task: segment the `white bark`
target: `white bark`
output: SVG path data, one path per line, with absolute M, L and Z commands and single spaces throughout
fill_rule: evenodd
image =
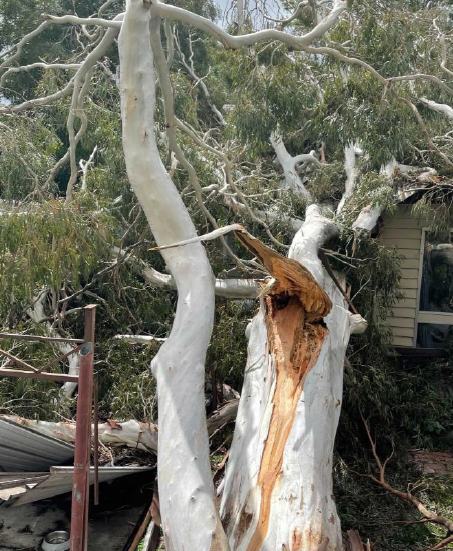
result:
M 216 296 L 233 299 L 252 299 L 257 298 L 260 289 L 258 281 L 251 279 L 230 278 L 228 279 L 215 279 L 215 292 Z M 176 286 L 174 279 L 171 275 L 161 273 L 150 267 L 145 266 L 142 273 L 145 279 L 149 282 L 157 286 L 175 288 Z
M 83 81 L 87 74 L 104 54 L 118 34 L 123 14 L 120 14 L 114 18 L 114 23 L 118 26 L 109 29 L 99 43 L 87 56 L 77 71 L 76 75 L 68 82 L 64 88 L 50 95 L 26 101 L 20 104 L 5 107 L 1 109 L 1 113 L 8 113 L 17 112 L 37 106 L 48 105 L 57 100 L 65 97 L 69 95 L 73 89 L 75 80 Z M 0 65 L 0 69 L 9 66 L 20 54 L 24 44 L 52 23 L 48 20 L 43 23 L 34 31 L 25 36 L 17 45 L 17 51 Z M 69 157 L 69 150 L 66 155 L 65 163 Z
M 320 38 L 333 27 L 343 13 L 347 8 L 347 2 L 342 0 L 334 0 L 332 9 L 328 15 L 317 25 L 310 31 L 304 35 L 299 36 L 272 29 L 261 30 L 253 33 L 234 36 L 229 34 L 209 19 L 203 17 L 173 5 L 165 4 L 159 1 L 156 6 L 161 17 L 181 21 L 189 24 L 211 35 L 221 42 L 224 46 L 236 49 L 246 46 L 250 46 L 265 41 L 269 41 L 276 40 L 298 49 L 302 49 Z
M 49 64 L 42 62 L 37 62 L 35 63 L 18 67 L 11 67 L 1 76 L 0 81 L 0 87 L 3 87 L 7 76 L 13 73 L 23 72 L 25 71 L 27 72 L 33 69 L 38 68 L 44 69 L 46 70 L 53 69 L 76 70 L 80 68 L 80 64 L 74 63 L 66 63 L 68 64 L 61 63 L 57 63 Z
M 325 320 L 328 331 L 323 330 L 320 320 L 307 323 L 312 305 L 309 292 L 301 305 L 302 324 L 298 329 L 294 323 L 291 302 L 281 308 L 288 312 L 280 316 L 269 311 L 269 298 L 262 299 L 259 313 L 252 322 L 249 331 L 248 359 L 234 438 L 227 467 L 221 510 L 231 548 L 238 551 L 281 550 L 313 551 L 319 549 L 338 551 L 342 549 L 340 525 L 332 495 L 332 457 L 335 434 L 341 407 L 344 356 L 352 328 L 363 330 L 365 322 L 349 315 L 345 300 L 322 266 L 317 256 L 318 249 L 326 239 L 337 232 L 333 223 L 322 217 L 318 208 L 313 205 L 307 209 L 306 221 L 294 239 L 289 256 L 303 264 L 330 296 L 333 306 Z M 302 363 L 292 362 L 295 355 Z M 319 350 L 313 355 L 312 351 L 317 345 Z M 280 330 L 281 342 L 276 337 Z M 292 343 L 291 350 L 286 347 Z
M 237 0 L 237 19 L 238 33 L 241 34 L 244 32 L 245 28 L 245 0 Z
M 274 133 L 271 135 L 270 142 L 273 147 L 284 174 L 283 188 L 292 190 L 308 201 L 311 201 L 311 195 L 304 185 L 297 171 L 297 165 L 300 163 L 313 163 L 319 165 L 321 164 L 315 156 L 313 151 L 308 154 L 302 154 L 294 157 L 289 154 L 284 144 L 281 135 Z
M 190 65 L 186 60 L 184 53 L 179 44 L 179 41 L 175 38 L 178 49 L 180 56 L 181 62 L 187 71 L 188 75 L 194 83 L 194 87 L 200 85 L 204 95 L 207 103 L 214 115 L 219 125 L 224 126 L 227 124 L 222 114 L 216 106 L 213 101 L 209 91 L 205 83 L 203 78 L 201 78 L 196 75 L 193 60 L 193 55 L 192 42 L 189 36 L 189 44 L 191 53 L 190 60 Z
M 166 338 L 157 337 L 149 335 L 140 335 L 122 334 L 118 334 L 114 336 L 114 340 L 121 340 L 128 343 L 135 344 L 142 344 L 161 343 L 166 341 Z
M 432 110 L 436 111 L 446 116 L 451 120 L 453 120 L 453 108 L 450 106 L 446 104 L 441 104 L 425 98 L 421 98 L 422 103 L 427 107 Z
M 232 299 L 252 299 L 257 298 L 260 290 L 259 281 L 254 279 L 247 279 L 235 278 L 221 279 L 217 278 L 215 281 L 215 294 L 220 297 Z M 141 270 L 141 274 L 146 281 L 151 284 L 158 287 L 176 289 L 176 284 L 175 280 L 171 274 L 167 274 L 160 272 L 149 266 L 145 262 L 139 261 Z M 122 254 L 122 251 L 116 247 L 112 247 L 115 255 Z M 300 229 L 301 221 L 295 230 Z
M 178 304 L 172 332 L 152 362 L 152 368 L 157 380 L 159 421 L 158 473 L 161 513 L 166 549 L 170 551 L 196 550 L 203 551 L 228 549 L 216 508 L 210 470 L 208 441 L 204 403 L 204 362 L 212 330 L 214 310 L 214 278 L 203 246 L 198 242 L 182 248 L 165 250 L 162 254 L 176 282 L 178 293 Z M 128 177 L 146 216 L 159 246 L 196 237 L 196 231 L 179 194 L 161 162 L 154 134 L 155 78 L 150 40 L 150 3 L 139 0 L 127 0 L 126 13 L 119 37 L 121 102 L 123 129 L 123 141 Z
M 356 230 L 364 230 L 369 232 L 372 231 L 384 209 L 384 207 L 380 205 L 373 206 L 369 205 L 362 209 L 357 218 L 353 223 L 352 228 Z
M 380 216 L 384 210 L 384 206 L 380 205 L 368 205 L 362 209 L 352 226 L 353 230 L 364 230 L 369 232 L 373 230 Z M 389 183 L 393 182 L 393 177 L 395 169 L 398 165 L 394 157 L 385 165 L 381 169 L 381 174 L 385 174 L 389 179 Z
M 356 167 L 356 157 L 363 154 L 362 150 L 355 144 L 350 143 L 344 148 L 345 158 L 344 167 L 346 174 L 347 178 L 345 184 L 345 192 L 343 195 L 337 208 L 337 215 L 341 212 L 347 199 L 351 196 L 354 190 L 355 186 L 356 179 L 358 175 L 358 171 Z
M 445 103 L 437 103 L 428 99 L 422 97 L 420 101 L 430 109 L 439 113 L 441 113 L 447 117 L 451 120 L 453 120 L 453 108 L 448 105 Z

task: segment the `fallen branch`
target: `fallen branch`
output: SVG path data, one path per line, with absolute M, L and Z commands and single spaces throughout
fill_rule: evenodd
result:
M 434 546 L 427 549 L 427 551 L 435 551 L 440 550 L 453 541 L 453 521 L 434 512 L 429 510 L 422 502 L 409 491 L 404 492 L 397 489 L 390 485 L 386 480 L 385 475 L 385 471 L 387 464 L 393 455 L 393 450 L 391 455 L 383 462 L 381 460 L 377 452 L 375 442 L 372 437 L 369 426 L 362 413 L 360 413 L 371 447 L 372 453 L 379 471 L 379 479 L 371 474 L 364 475 L 380 486 L 386 491 L 394 495 L 400 499 L 413 505 L 427 522 L 431 522 L 447 529 L 447 535 L 443 540 Z
M 125 446 L 150 452 L 157 456 L 158 426 L 153 423 L 140 422 L 135 420 L 128 420 L 124 422 L 109 421 L 98 425 L 99 440 L 101 444 L 114 447 Z M 72 444 L 75 440 L 75 422 L 52 422 L 32 420 L 16 416 L 2 415 L 0 418 L 8 419 L 41 433 Z M 238 407 L 239 399 L 235 399 L 225 403 L 210 416 L 207 420 L 208 434 L 212 434 L 220 427 L 235 420 Z

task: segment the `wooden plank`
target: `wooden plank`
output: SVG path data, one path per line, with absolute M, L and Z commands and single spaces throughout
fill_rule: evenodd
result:
M 382 233 L 395 230 L 396 229 L 416 229 L 420 230 L 424 226 L 420 223 L 417 223 L 417 220 L 414 218 L 405 218 L 395 217 L 384 220 L 383 230 L 382 228 Z
M 388 317 L 386 321 L 388 325 L 392 327 L 407 328 L 411 328 L 413 329 L 415 325 L 415 320 L 412 318 L 400 318 Z
M 135 551 L 144 535 L 150 522 L 152 522 L 151 509 L 150 505 L 146 511 L 145 516 L 140 519 L 135 528 L 135 533 L 133 537 L 132 542 L 128 545 L 127 550 L 130 551 Z
M 392 332 L 394 336 L 403 337 L 409 337 L 412 343 L 412 341 L 414 333 L 414 328 L 410 328 L 392 327 Z
M 412 213 L 412 205 L 404 205 L 403 208 L 398 208 L 394 214 L 392 215 L 385 215 L 384 220 L 385 221 L 393 218 L 397 218 L 401 219 L 402 218 L 414 218 L 414 216 Z
M 416 309 L 416 300 L 415 296 L 412 298 L 405 298 L 397 302 L 397 303 L 394 308 L 405 308 Z
M 400 290 L 405 293 L 407 289 L 408 290 L 411 289 L 415 290 L 419 288 L 418 279 L 416 278 L 409 278 L 405 279 L 402 279 L 400 283 Z
M 419 270 L 419 261 L 416 257 L 412 259 L 404 258 L 401 263 L 401 268 L 404 269 L 414 269 Z
M 420 247 L 421 239 L 415 239 L 397 238 L 393 239 L 382 239 L 382 243 L 388 248 L 392 248 L 394 245 L 398 248 L 410 249 L 419 251 Z
M 404 239 L 420 239 L 422 230 L 417 228 L 389 228 L 381 233 L 381 238 L 385 240 Z
M 417 269 L 407 269 L 403 268 L 402 270 L 401 268 L 401 277 L 402 275 L 401 287 L 405 288 L 404 287 L 404 280 L 409 279 L 417 279 L 419 274 L 419 270 Z
M 420 254 L 420 249 L 414 249 L 398 248 L 398 253 L 403 256 L 403 262 L 404 260 L 405 259 L 414 259 L 419 260 Z
M 430 361 L 435 357 L 446 357 L 446 349 L 430 348 L 423 348 L 411 346 L 412 347 L 399 349 L 396 351 L 406 358 L 415 360 L 415 365 L 419 365 L 420 360 Z
M 453 313 L 433 312 L 419 311 L 418 318 L 418 322 L 421 323 L 438 324 L 453 325 Z
M 398 318 L 408 318 L 415 319 L 416 314 L 416 310 L 415 305 L 413 308 L 397 307 L 393 307 L 391 311 L 392 313 L 392 317 L 393 319 Z
M 393 338 L 393 345 L 396 346 L 408 347 L 412 347 L 413 343 L 413 338 L 411 337 L 403 337 L 394 335 Z
M 405 289 L 401 289 L 401 291 L 406 299 L 417 299 L 417 289 L 415 288 L 407 288 Z

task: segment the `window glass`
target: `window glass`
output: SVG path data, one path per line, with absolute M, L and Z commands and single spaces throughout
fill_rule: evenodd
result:
M 417 346 L 423 348 L 445 348 L 453 345 L 453 326 L 444 324 L 435 324 L 419 323 L 418 325 Z
M 450 239 L 438 240 L 428 232 L 425 233 L 425 243 L 419 310 L 421 311 L 453 313 L 453 233 L 450 234 Z

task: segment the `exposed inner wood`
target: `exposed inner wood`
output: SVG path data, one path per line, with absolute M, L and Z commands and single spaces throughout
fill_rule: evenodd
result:
M 268 434 L 263 453 L 258 481 L 261 492 L 261 503 L 258 524 L 246 551 L 260 551 L 268 529 L 272 494 L 281 470 L 285 446 L 291 430 L 306 376 L 318 359 L 327 331 L 322 322 L 309 322 L 305 305 L 300 301 L 301 293 L 292 291 L 266 296 L 266 317 L 269 353 L 276 366 L 276 386 L 273 401 L 273 409 Z M 323 290 L 318 286 L 316 296 L 322 296 Z M 314 303 L 312 299 L 308 307 L 312 309 Z M 306 284 L 304 279 L 298 283 Z M 281 281 L 277 288 L 281 290 Z
M 330 299 L 311 274 L 304 266 L 295 260 L 286 257 L 268 247 L 252 236 L 246 230 L 235 232 L 237 237 L 249 251 L 253 253 L 261 263 L 276 280 L 271 290 L 272 295 L 294 295 L 298 297 L 305 313 L 305 318 L 307 322 L 321 321 L 329 312 L 332 306 Z

